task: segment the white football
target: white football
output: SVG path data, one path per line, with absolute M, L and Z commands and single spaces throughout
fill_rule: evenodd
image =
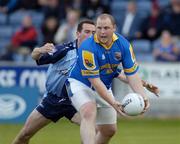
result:
M 145 105 L 144 102 L 143 98 L 140 94 L 134 93 L 130 93 L 128 94 L 123 98 L 122 102 L 122 106 L 124 110 L 125 113 L 130 116 L 135 116 L 140 114 L 143 110 Z

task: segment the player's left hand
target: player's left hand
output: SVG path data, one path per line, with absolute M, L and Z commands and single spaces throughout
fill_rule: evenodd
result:
M 153 93 L 158 97 L 159 97 L 159 92 L 160 92 L 158 87 L 154 85 L 147 82 L 143 81 L 143 86 L 149 91 Z
M 152 84 L 148 83 L 146 83 L 146 86 L 145 86 L 147 90 L 153 93 L 158 97 L 159 97 L 159 88 L 156 86 Z

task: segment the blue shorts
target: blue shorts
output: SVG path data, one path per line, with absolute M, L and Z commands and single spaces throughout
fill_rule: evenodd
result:
M 72 105 L 71 101 L 69 100 L 65 86 L 64 86 L 62 90 L 61 97 L 58 97 L 58 96 L 51 93 L 48 93 L 46 97 L 43 98 L 41 102 L 36 108 L 36 110 L 40 113 L 45 117 L 48 119 L 52 120 L 53 122 L 57 122 L 60 118 L 65 117 L 71 120 L 74 115 L 77 111 L 76 110 Z

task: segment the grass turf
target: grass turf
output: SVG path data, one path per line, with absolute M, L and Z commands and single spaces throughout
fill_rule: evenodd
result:
M 118 121 L 118 131 L 111 141 L 110 144 L 180 144 L 180 119 L 133 119 L 129 120 L 125 119 L 123 119 Z M 55 124 L 50 124 L 46 127 L 37 133 L 32 139 L 30 143 L 31 144 L 80 144 L 79 127 L 79 126 L 73 124 L 64 119 Z M 22 124 L 0 124 L 0 144 L 10 144 L 12 140 L 22 127 Z

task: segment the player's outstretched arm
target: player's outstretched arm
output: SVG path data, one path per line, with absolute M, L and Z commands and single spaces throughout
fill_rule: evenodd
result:
M 54 48 L 54 45 L 52 43 L 48 43 L 46 44 L 41 47 L 34 48 L 34 49 L 31 54 L 32 58 L 35 60 L 39 60 L 39 59 L 41 56 L 43 54 L 52 52 Z
M 124 116 L 128 116 L 123 112 L 122 105 L 117 101 L 116 101 L 109 91 L 107 89 L 103 82 L 99 79 L 101 78 L 89 78 L 88 80 L 90 81 L 92 85 L 95 89 L 98 94 L 107 102 L 120 114 Z
M 153 93 L 158 97 L 159 97 L 159 88 L 153 84 L 151 84 L 143 80 L 141 80 L 143 87 L 144 87 L 149 91 Z M 128 80 L 125 74 L 123 73 L 125 72 L 121 72 L 118 76 L 117 78 L 121 81 L 128 84 Z

